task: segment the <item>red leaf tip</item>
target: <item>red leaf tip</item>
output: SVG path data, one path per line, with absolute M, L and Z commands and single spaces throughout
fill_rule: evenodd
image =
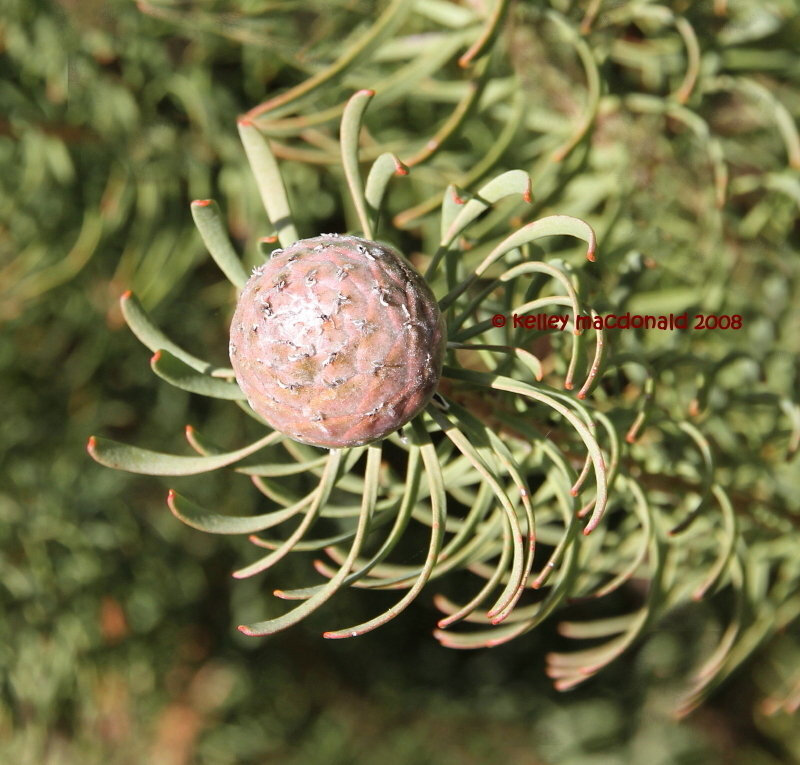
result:
M 151 364 L 155 364 L 156 363 L 160 360 L 161 356 L 162 355 L 160 350 L 159 350 L 155 352 L 151 358 Z
M 194 433 L 194 429 L 192 425 L 188 424 L 185 427 L 185 434 L 188 436 L 193 434 Z
M 120 300 L 127 300 L 133 295 L 132 290 L 128 289 L 121 294 Z
M 204 199 L 200 200 L 195 200 L 190 204 L 194 207 L 207 207 L 212 204 L 213 200 L 209 199 Z
M 91 454 L 95 450 L 96 446 L 96 437 L 92 434 L 87 441 L 87 451 Z
M 260 238 L 258 242 L 268 243 L 270 244 L 278 241 L 278 239 L 277 235 L 272 235 L 270 236 L 265 236 Z
M 529 204 L 533 202 L 532 187 L 531 182 L 529 177 L 526 188 L 522 195 L 525 202 Z
M 596 262 L 595 250 L 595 246 L 590 246 L 587 251 L 586 256 L 587 260 L 591 262 Z
M 357 95 L 362 95 L 372 97 L 375 95 L 375 91 L 372 89 L 362 89 L 358 91 Z
M 237 119 L 237 124 L 241 126 L 248 127 L 253 126 L 253 122 L 245 114 Z
M 171 489 L 168 490 L 167 501 L 169 502 L 173 502 L 176 496 L 176 494 L 175 490 Z

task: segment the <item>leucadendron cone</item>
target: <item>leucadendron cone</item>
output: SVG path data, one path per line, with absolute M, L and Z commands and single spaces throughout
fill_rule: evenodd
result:
M 445 324 L 435 298 L 421 276 L 390 246 L 355 237 L 330 234 L 298 241 L 285 250 L 276 250 L 268 262 L 256 268 L 241 292 L 231 326 L 230 358 L 238 382 L 253 409 L 276 429 L 301 442 L 329 448 L 357 446 L 382 438 L 406 423 L 428 404 L 439 382 L 446 344 Z

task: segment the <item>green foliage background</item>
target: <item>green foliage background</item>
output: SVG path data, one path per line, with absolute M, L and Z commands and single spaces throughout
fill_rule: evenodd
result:
M 235 129 L 235 116 L 329 63 L 384 9 L 385 3 L 242 0 L 166 3 L 139 8 L 125 0 L 98 2 L 9 0 L 0 15 L 0 499 L 0 762 L 182 763 L 785 762 L 800 757 L 800 739 L 776 689 L 796 677 L 800 653 L 795 630 L 773 640 L 689 719 L 678 724 L 670 714 L 686 675 L 725 624 L 726 597 L 674 612 L 643 642 L 587 685 L 565 695 L 554 692 L 543 674 L 544 654 L 564 644 L 554 624 L 492 651 L 458 653 L 442 648 L 428 637 L 437 615 L 426 597 L 394 623 L 355 641 L 321 641 L 322 627 L 372 614 L 373 600 L 343 594 L 319 616 L 267 641 L 246 639 L 233 626 L 261 616 L 275 581 L 231 581 L 245 542 L 205 536 L 182 526 L 164 509 L 166 482 L 104 470 L 87 459 L 83 445 L 92 431 L 170 451 L 181 450 L 183 425 L 194 422 L 223 442 L 239 434 L 225 408 L 156 383 L 146 353 L 122 323 L 116 297 L 130 287 L 178 341 L 222 358 L 232 294 L 218 278 L 191 223 L 190 199 L 218 198 L 245 258 L 255 263 L 257 238 L 269 234 Z M 502 78 L 518 77 L 524 122 L 498 159 L 499 167 L 531 170 L 538 209 L 590 217 L 614 275 L 606 279 L 608 305 L 654 312 L 725 306 L 745 317 L 745 332 L 697 338 L 694 350 L 717 360 L 733 348 L 749 355 L 714 399 L 712 409 L 740 406 L 731 390 L 797 395 L 800 334 L 798 280 L 800 182 L 790 129 L 782 134 L 770 118 L 774 96 L 796 124 L 800 111 L 800 11 L 794 1 L 666 4 L 693 22 L 707 70 L 754 79 L 768 94 L 710 91 L 691 104 L 710 132 L 685 123 L 668 96 L 680 87 L 687 67 L 681 38 L 652 19 L 624 16 L 633 3 L 601 2 L 599 12 L 621 15 L 588 38 L 603 64 L 604 91 L 591 133 L 562 164 L 548 159 L 572 135 L 589 98 L 579 59 L 542 14 L 553 8 L 576 29 L 595 2 L 517 2 L 498 40 L 506 65 L 497 64 L 499 83 L 432 162 L 424 163 L 389 196 L 395 216 L 464 178 L 495 143 L 514 97 Z M 286 174 L 296 209 L 304 235 L 349 228 L 340 173 L 321 158 L 326 146 L 287 142 Z M 431 98 L 401 92 L 379 109 L 368 127 L 403 158 L 421 149 L 454 108 L 446 84 L 462 76 L 450 59 Z M 710 427 L 723 447 L 769 457 L 791 438 L 785 423 L 743 408 L 740 429 L 712 419 Z M 353 91 L 391 75 L 406 52 L 387 45 L 378 60 L 362 63 L 308 101 L 307 115 L 332 106 Z M 777 528 L 798 526 L 797 456 L 754 475 L 755 496 L 777 496 Z M 190 484 L 193 496 L 250 513 L 257 503 L 247 482 L 213 474 Z M 433 223 L 412 221 L 397 235 L 407 251 L 429 251 Z M 304 581 L 311 560 L 301 555 L 281 565 L 281 581 Z M 730 174 L 728 201 L 718 208 L 719 183 L 718 146 Z M 406 21 L 405 34 L 429 32 L 435 14 Z

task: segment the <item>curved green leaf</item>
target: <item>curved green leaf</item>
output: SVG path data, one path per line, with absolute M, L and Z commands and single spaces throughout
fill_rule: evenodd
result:
M 123 316 L 130 329 L 141 342 L 154 353 L 160 350 L 168 352 L 192 368 L 204 374 L 218 374 L 223 373 L 227 376 L 233 376 L 232 370 L 219 369 L 207 362 L 196 357 L 182 349 L 158 329 L 147 314 L 140 302 L 131 291 L 127 291 L 120 297 L 120 304 Z
M 377 628 L 394 618 L 406 608 L 417 596 L 429 579 L 441 549 L 444 533 L 446 514 L 446 496 L 439 458 L 427 432 L 417 418 L 411 421 L 411 431 L 414 445 L 418 446 L 421 453 L 430 485 L 431 517 L 431 533 L 427 557 L 415 582 L 401 600 L 376 617 L 367 621 L 343 630 L 323 632 L 323 637 L 334 639 L 357 636 Z
M 591 457 L 594 469 L 597 487 L 597 499 L 593 514 L 584 530 L 584 534 L 590 533 L 598 524 L 605 510 L 607 499 L 607 473 L 602 453 L 594 436 L 585 423 L 564 405 L 555 400 L 555 396 L 543 393 L 539 387 L 517 381 L 507 377 L 445 366 L 443 373 L 444 376 L 522 395 L 544 403 L 566 418 L 584 442 Z M 573 405 L 577 405 L 578 401 L 572 401 Z
M 501 174 L 490 181 L 480 188 L 475 195 L 459 208 L 458 213 L 449 225 L 439 246 L 448 247 L 461 232 L 484 211 L 500 200 L 506 197 L 519 194 L 527 203 L 532 201 L 531 179 L 528 173 L 522 170 L 512 170 Z
M 386 152 L 378 157 L 374 162 L 368 174 L 364 194 L 365 200 L 370 212 L 373 234 L 377 230 L 382 204 L 389 181 L 395 175 L 407 175 L 409 171 L 396 155 L 390 152 Z
M 588 224 L 580 219 L 564 215 L 553 215 L 535 221 L 524 226 L 498 244 L 475 269 L 472 274 L 458 285 L 439 301 L 440 306 L 444 311 L 492 265 L 503 256 L 523 245 L 541 238 L 558 235 L 568 235 L 585 241 L 588 246 L 586 256 L 588 260 L 594 261 L 597 244 L 594 232 Z
M 300 621 L 330 599 L 341 586 L 357 558 L 366 536 L 376 503 L 382 450 L 380 443 L 367 446 L 367 463 L 365 477 L 365 489 L 355 537 L 346 560 L 332 579 L 316 594 L 282 616 L 249 625 L 240 625 L 238 629 L 246 635 L 261 636 L 273 634 Z
M 255 562 L 233 573 L 234 578 L 240 579 L 249 577 L 268 569 L 285 557 L 319 517 L 321 511 L 325 506 L 336 483 L 344 454 L 344 450 L 330 450 L 325 469 L 316 490 L 314 492 L 312 501 L 301 522 L 290 535 L 279 547 Z
M 371 90 L 365 89 L 357 92 L 348 101 L 341 120 L 340 137 L 342 163 L 350 195 L 355 207 L 365 238 L 374 239 L 372 224 L 368 214 L 363 185 L 360 173 L 358 156 L 359 146 L 359 137 L 363 116 L 375 92 Z
M 230 400 L 246 400 L 245 395 L 235 382 L 198 373 L 190 366 L 166 350 L 158 349 L 151 359 L 151 367 L 158 376 L 177 388 L 208 397 Z
M 109 467 L 130 472 L 151 475 L 170 475 L 175 476 L 192 475 L 210 471 L 230 465 L 280 440 L 284 435 L 274 432 L 253 443 L 236 451 L 206 456 L 183 456 L 153 451 L 120 443 L 109 439 L 90 437 L 87 447 L 90 456 L 98 462 Z
M 171 489 L 168 495 L 168 505 L 172 513 L 181 521 L 191 527 L 208 533 L 229 535 L 238 534 L 250 534 L 262 531 L 282 523 L 296 515 L 302 508 L 312 500 L 310 496 L 293 506 L 255 516 L 231 516 L 209 511 Z
M 242 118 L 238 123 L 239 133 L 259 190 L 263 204 L 270 222 L 277 232 L 282 247 L 286 248 L 295 242 L 299 237 L 292 219 L 291 211 L 282 177 L 281 177 L 277 162 L 270 148 L 267 140 L 254 124 L 248 120 Z
M 191 203 L 191 211 L 196 226 L 206 247 L 223 273 L 235 287 L 241 289 L 248 280 L 248 276 L 230 241 L 224 226 L 218 205 L 212 200 L 196 200 Z

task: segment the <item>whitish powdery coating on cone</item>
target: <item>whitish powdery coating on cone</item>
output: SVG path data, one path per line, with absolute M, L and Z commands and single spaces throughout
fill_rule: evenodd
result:
M 271 260 L 257 268 L 241 292 L 230 330 L 230 357 L 237 381 L 253 409 L 274 428 L 299 441 L 330 448 L 361 445 L 381 438 L 405 424 L 426 406 L 439 383 L 446 344 L 445 325 L 434 296 L 422 277 L 392 247 L 359 238 L 332 234 L 298 241 L 283 251 L 276 249 Z

